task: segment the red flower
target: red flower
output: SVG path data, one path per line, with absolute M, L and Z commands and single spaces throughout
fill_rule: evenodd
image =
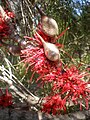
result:
M 5 94 L 3 93 L 1 89 L 0 90 L 1 94 L 0 95 L 0 106 L 7 107 L 11 105 L 12 105 L 12 94 L 8 92 L 8 90 L 7 88 Z
M 45 98 L 46 101 L 43 105 L 43 109 L 42 110 L 48 113 L 53 113 L 55 115 L 56 114 L 60 114 L 60 111 L 64 110 L 65 112 L 66 110 L 66 99 L 62 99 L 60 95 L 57 94 L 53 96 L 49 96 Z
M 80 104 L 80 107 L 83 103 L 83 100 L 86 104 L 86 108 L 88 109 L 88 104 L 90 100 L 90 89 L 88 88 L 87 87 L 88 83 L 83 80 L 86 75 L 86 73 L 82 73 L 84 74 L 80 73 L 80 71 L 74 66 L 69 67 L 71 68 L 66 68 L 65 72 L 61 75 L 59 76 L 61 77 L 57 77 L 60 79 L 56 79 L 58 80 L 54 82 L 53 87 L 53 91 L 57 91 L 57 89 L 61 91 L 59 93 L 62 97 L 64 94 L 67 98 L 67 102 L 68 100 L 72 100 L 72 102 L 79 104 Z
M 11 35 L 12 31 L 9 24 L 8 23 L 8 22 L 3 19 L 1 13 L 0 16 L 0 39 L 2 40 L 4 38 L 9 37 L 7 36 Z M 6 12 L 9 17 L 11 18 L 15 17 L 14 16 L 12 12 Z
M 7 23 L 1 18 L 0 19 L 0 39 L 9 35 L 9 27 Z

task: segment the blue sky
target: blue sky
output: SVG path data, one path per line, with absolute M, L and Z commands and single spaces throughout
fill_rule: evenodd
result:
M 75 1 L 83 1 L 81 0 L 72 0 Z M 90 0 L 85 0 L 88 2 L 90 2 Z
M 79 16 L 82 12 L 83 11 L 78 8 L 75 8 L 75 10 Z M 80 2 L 82 5 L 82 1 L 84 4 L 84 0 L 72 0 L 76 3 L 76 2 Z M 90 2 L 90 0 L 86 0 L 86 2 Z

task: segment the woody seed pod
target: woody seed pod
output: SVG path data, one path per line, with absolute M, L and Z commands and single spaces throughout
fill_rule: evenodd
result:
M 49 36 L 53 37 L 57 35 L 58 35 L 58 27 L 57 23 L 54 19 L 47 16 L 45 14 L 36 4 L 36 7 L 38 10 L 41 16 L 42 29 L 44 33 L 45 33 Z
M 56 45 L 53 44 L 48 42 L 45 42 L 41 36 L 37 33 L 36 32 L 37 35 L 40 39 L 43 45 L 45 54 L 48 59 L 52 61 L 58 61 L 60 58 L 59 50 Z

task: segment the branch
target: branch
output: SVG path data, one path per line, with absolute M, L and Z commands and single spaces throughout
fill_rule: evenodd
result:
M 9 62 L 7 58 L 5 58 L 5 55 L 3 55 L 4 57 L 4 59 L 8 67 L 8 69 L 5 68 L 4 65 L 0 66 L 1 76 L 0 77 L 0 81 L 7 83 L 9 85 L 10 89 L 14 91 L 15 95 L 17 95 L 27 102 L 29 105 L 29 106 L 33 105 L 31 106 L 36 105 L 40 107 L 42 100 L 42 99 L 34 95 L 26 88 L 25 87 L 13 74 L 12 72 L 10 60 Z
M 6 13 L 0 4 L 0 12 L 2 16 L 2 18 L 6 21 L 12 19 L 8 16 L 7 15 Z
M 34 95 L 26 89 L 22 83 L 18 80 L 14 80 L 13 77 L 15 78 L 14 74 L 13 76 L 12 74 L 12 79 L 10 78 L 10 74 L 7 73 L 7 71 L 4 66 L 0 66 L 0 71 L 2 72 L 2 76 L 0 76 L 0 81 L 7 83 L 9 85 L 10 89 L 14 91 L 14 93 L 23 99 L 30 105 L 34 105 L 38 104 L 39 107 L 41 105 L 39 105 L 41 101 L 40 98 Z M 16 83 L 16 87 L 15 85 Z

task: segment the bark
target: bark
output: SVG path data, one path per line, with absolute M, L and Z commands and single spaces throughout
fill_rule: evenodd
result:
M 25 109 L 21 109 L 23 110 L 16 108 L 18 109 L 14 108 L 15 109 L 11 108 L 2 108 L 4 109 L 0 108 L 0 120 L 38 120 L 38 113 L 34 111 L 30 111 Z M 43 114 L 42 119 L 43 120 L 90 120 L 90 108 L 89 110 L 79 111 L 76 112 L 63 115 L 53 116 L 45 114 Z

